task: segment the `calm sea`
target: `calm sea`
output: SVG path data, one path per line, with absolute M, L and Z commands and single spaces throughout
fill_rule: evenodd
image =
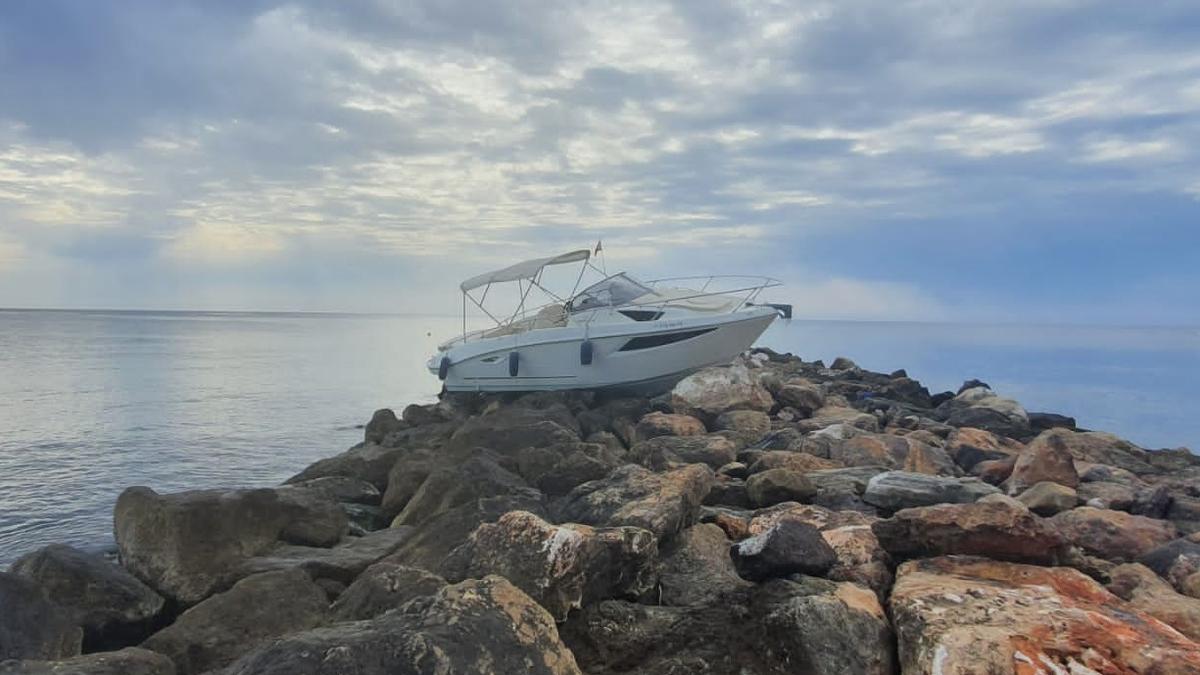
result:
M 440 338 L 456 333 L 457 317 L 188 312 L 0 311 L 0 565 L 49 542 L 66 542 L 97 550 L 111 546 L 111 507 L 122 488 L 145 484 L 159 491 L 276 484 L 312 461 L 341 451 L 361 439 L 361 425 L 375 408 L 433 400 L 439 383 L 422 366 Z M 956 388 L 965 378 L 978 377 L 1034 410 L 1070 413 L 1084 426 L 1113 431 L 1147 447 L 1200 447 L 1200 329 L 1019 326 L 805 321 L 799 320 L 774 324 L 760 343 L 812 359 L 847 355 L 866 368 L 887 372 L 902 367 L 934 391 Z

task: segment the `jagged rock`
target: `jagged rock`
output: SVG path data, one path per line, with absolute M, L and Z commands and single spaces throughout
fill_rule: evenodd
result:
M 589 481 L 601 479 L 609 474 L 617 465 L 615 461 L 602 453 L 593 454 L 582 450 L 576 450 L 566 456 L 538 479 L 537 487 L 548 495 L 554 496 L 565 495 L 577 486 Z
M 991 485 L 1000 485 L 1010 477 L 1016 461 L 1016 456 L 997 460 L 984 460 L 975 465 L 972 469 L 971 473 L 981 480 Z
M 403 447 L 388 447 L 375 443 L 363 442 L 336 456 L 319 460 L 287 480 L 288 484 L 302 483 L 320 477 L 340 476 L 354 478 L 371 483 L 379 490 L 385 490 L 387 486 L 388 473 L 395 462 L 409 450 Z
M 310 547 L 281 544 L 257 556 L 247 559 L 237 566 L 231 574 L 231 578 L 239 578 L 270 571 L 301 569 L 314 579 L 329 579 L 348 584 L 371 564 L 395 552 L 408 541 L 414 529 L 408 527 L 397 527 L 373 532 L 361 537 L 353 537 L 338 545 L 331 548 Z
M 743 581 L 737 574 L 729 554 L 730 543 L 724 531 L 714 523 L 696 524 L 684 530 L 662 549 L 659 586 L 660 590 L 659 601 L 663 605 L 675 606 L 703 604 L 747 586 L 748 582 Z
M 795 423 L 796 429 L 804 433 L 816 432 L 837 425 L 842 425 L 842 428 L 853 428 L 873 433 L 879 431 L 879 421 L 874 415 L 868 414 L 843 405 L 831 405 L 827 399 L 826 405 L 814 411 L 811 417 Z
M 1076 491 L 1069 487 L 1055 482 L 1043 481 L 1035 484 L 1019 494 L 1017 499 L 1033 512 L 1041 516 L 1051 516 L 1055 514 L 1075 507 L 1078 502 Z
M 750 475 L 749 467 L 745 464 L 739 461 L 735 461 L 726 464 L 718 468 L 718 475 L 723 475 L 731 478 L 744 479 Z
M 1069 568 L 1047 568 L 966 557 L 946 557 L 907 562 L 899 568 L 889 604 L 897 636 L 901 672 L 908 673 L 1128 673 L 1182 673 L 1200 671 L 1200 647 L 1164 624 L 1130 607 L 1080 572 Z
M 830 370 L 845 370 L 858 369 L 857 363 L 846 357 L 838 356 L 833 361 L 830 366 Z
M 870 480 L 875 476 L 887 471 L 881 466 L 862 466 L 833 469 L 807 471 L 806 476 L 818 489 L 818 493 L 838 493 L 862 495 L 865 491 Z
M 870 675 L 889 675 L 895 671 L 895 661 L 892 649 L 893 636 L 887 616 L 873 592 L 851 583 L 839 583 L 807 577 L 798 581 L 774 580 L 764 585 L 756 598 L 764 629 L 763 642 L 768 652 L 785 672 L 802 672 L 817 675 L 840 675 L 846 673 Z
M 739 576 L 747 580 L 756 581 L 796 574 L 824 575 L 837 561 L 837 555 L 822 536 L 819 530 L 811 525 L 792 519 L 782 519 L 766 531 L 744 540 L 731 547 L 730 552 Z
M 516 672 L 546 675 L 575 675 L 580 672 L 570 651 L 561 643 L 551 615 L 503 577 L 491 576 L 447 586 L 431 597 L 414 600 L 401 609 L 366 621 L 345 623 L 291 635 L 261 647 L 239 659 L 227 669 L 227 675 L 333 675 L 343 673 L 382 675 L 389 673 L 425 673 Z
M 220 491 L 206 490 L 161 495 L 144 486 L 126 489 L 118 498 L 114 512 L 114 531 L 122 563 L 128 570 L 160 593 L 185 605 L 193 604 L 230 584 L 229 571 L 247 558 L 267 551 L 280 540 L 301 544 L 329 546 L 341 539 L 349 528 L 346 514 L 335 502 L 308 490 L 268 489 Z
M 419 525 L 452 508 L 476 499 L 514 493 L 529 487 L 521 477 L 505 469 L 486 453 L 480 453 L 459 465 L 436 470 L 427 477 L 393 522 L 394 526 Z
M 865 502 L 886 510 L 893 510 L 944 503 L 968 503 L 976 501 L 981 497 L 999 492 L 996 488 L 974 478 L 954 478 L 899 471 L 890 471 L 871 477 L 862 498 Z
M 945 504 L 900 510 L 891 518 L 873 523 L 872 530 L 883 548 L 892 556 L 899 559 L 955 554 L 988 556 L 995 559 L 1040 564 L 1056 564 L 1065 553 L 1064 540 L 1051 525 L 1014 500 L 989 500 L 971 504 Z
M 443 578 L 424 570 L 395 563 L 384 559 L 368 567 L 339 596 L 330 608 L 330 615 L 335 622 L 371 619 L 391 610 L 399 608 L 412 599 L 436 594 L 447 583 Z
M 79 655 L 81 648 L 83 632 L 72 612 L 51 601 L 45 589 L 32 580 L 13 574 L 0 572 L 0 654 L 0 661 L 10 659 L 53 660 Z
M 1081 483 L 1092 482 L 1106 482 L 1117 483 L 1132 488 L 1137 488 L 1143 485 L 1142 481 L 1133 473 L 1125 469 L 1103 464 L 1098 464 L 1076 459 L 1075 465 L 1080 477 Z
M 1193 597 L 1200 597 L 1189 590 L 1188 579 L 1200 571 L 1200 543 L 1184 538 L 1180 538 L 1155 548 L 1141 556 L 1138 561 L 1172 584 L 1179 591 Z
M 42 587 L 51 601 L 72 612 L 84 631 L 84 644 L 91 648 L 129 641 L 139 641 L 148 631 L 153 621 L 163 608 L 164 600 L 160 595 L 123 569 L 109 562 L 99 555 L 87 553 L 66 545 L 54 544 L 25 555 L 14 562 L 10 568 L 11 573 L 30 579 Z
M 703 501 L 703 505 L 708 506 L 719 505 L 742 508 L 748 508 L 752 507 L 749 493 L 744 480 L 732 478 L 722 474 L 717 474 L 711 489 Z
M 1176 493 L 1172 497 L 1167 513 L 1165 517 L 1177 526 L 1181 531 L 1190 534 L 1200 532 L 1200 499 Z
M 1095 556 L 1115 562 L 1131 562 L 1175 538 L 1178 532 L 1171 523 L 1117 511 L 1084 506 L 1057 514 L 1050 520 L 1068 541 Z
M 892 579 L 889 567 L 890 558 L 880 545 L 870 527 L 878 518 L 853 511 L 834 511 L 814 505 L 793 504 L 781 504 L 755 512 L 745 529 L 747 535 L 756 535 L 766 531 L 782 520 L 796 520 L 817 528 L 838 559 L 825 576 L 836 581 L 848 581 L 868 587 L 883 597 L 890 586 Z
M 648 400 L 644 398 L 622 398 L 606 402 L 590 410 L 581 412 L 577 417 L 584 435 L 589 436 L 598 432 L 609 432 L 617 436 L 627 448 L 634 443 L 634 426 L 650 409 Z
M 133 647 L 128 647 L 118 651 L 94 653 L 55 661 L 0 661 L 0 675 L 176 675 L 174 665 L 166 656 L 144 649 Z
M 1110 581 L 1107 585 L 1108 590 L 1129 603 L 1131 607 L 1156 618 L 1194 640 L 1200 640 L 1200 600 L 1181 595 L 1146 566 L 1134 563 L 1118 565 L 1109 573 Z
M 771 431 L 771 421 L 769 416 L 764 412 L 752 410 L 734 410 L 723 413 L 716 418 L 714 426 L 718 433 L 729 438 L 739 447 L 744 447 L 757 443 Z
M 991 460 L 1001 460 L 1014 457 L 1023 449 L 1023 445 L 1010 439 L 1000 437 L 985 430 L 967 427 L 953 430 L 947 439 L 945 450 L 963 470 L 969 471 L 981 462 Z
M 935 475 L 955 475 L 959 473 L 958 467 L 942 449 L 923 443 L 911 437 L 868 433 L 855 436 L 830 449 L 830 458 L 848 466 L 881 466 L 913 472 Z
M 393 410 L 385 408 L 375 411 L 365 428 L 364 441 L 368 443 L 380 443 L 391 433 L 403 430 L 407 425 L 397 418 Z
M 418 449 L 407 453 L 396 459 L 388 473 L 386 487 L 381 500 L 381 506 L 384 516 L 390 520 L 400 513 L 431 474 L 444 464 L 444 458 L 439 458 L 434 451 L 426 449 Z
M 1009 495 L 1019 494 L 1034 484 L 1045 481 L 1056 483 L 1073 489 L 1078 486 L 1079 480 L 1069 448 L 1060 435 L 1051 432 L 1037 436 L 1018 456 L 1008 482 Z
M 1156 470 L 1148 461 L 1146 451 L 1112 434 L 1100 432 L 1074 432 L 1067 429 L 1055 428 L 1042 432 L 1035 441 L 1045 442 L 1052 437 L 1062 442 L 1075 460 L 1095 464 L 1102 464 L 1117 467 L 1138 475 L 1152 473 Z
M 1037 433 L 1054 428 L 1064 428 L 1072 431 L 1076 429 L 1076 421 L 1073 417 L 1065 416 L 1060 414 L 1040 412 L 1029 412 L 1028 416 L 1031 428 L 1033 432 Z
M 583 604 L 613 597 L 638 596 L 653 587 L 657 541 L 654 533 L 635 527 L 595 528 L 579 524 L 553 525 L 528 512 L 515 511 L 503 515 L 497 522 L 482 525 L 448 557 L 443 567 L 446 579 L 452 582 L 467 578 L 496 574 L 506 578 L 544 607 L 559 621 L 564 620 L 570 610 Z
M 1132 507 L 1136 494 L 1133 488 L 1120 483 L 1102 481 L 1082 482 L 1077 489 L 1078 498 L 1087 504 L 1094 500 L 1099 500 L 1109 509 L 1127 511 Z
M 581 440 L 580 427 L 574 415 L 563 405 L 555 404 L 542 409 L 517 406 L 500 407 L 484 414 L 471 417 L 461 423 L 447 442 L 445 448 L 450 453 L 464 452 L 477 448 L 486 448 L 500 455 L 511 456 L 521 449 L 529 447 L 547 447 Z
M 784 502 L 801 502 L 808 501 L 816 495 L 817 489 L 802 472 L 786 468 L 778 468 L 755 473 L 746 482 L 746 488 L 751 504 L 757 507 L 762 507 Z
M 700 507 L 714 480 L 712 471 L 703 465 L 694 464 L 660 474 L 656 474 L 636 465 L 625 465 L 613 471 L 608 477 L 577 486 L 556 508 L 556 521 L 602 526 L 619 526 L 626 525 L 648 529 L 660 538 L 678 532 L 696 521 Z
M 734 443 L 727 438 L 717 435 L 661 436 L 637 443 L 629 450 L 629 459 L 642 465 L 657 470 L 663 470 L 689 464 L 706 464 L 715 469 L 736 459 L 736 451 Z
M 662 436 L 694 436 L 708 432 L 702 421 L 689 415 L 677 414 L 670 414 L 657 411 L 653 411 L 642 417 L 635 427 L 634 432 L 634 437 L 638 442 Z
M 980 386 L 963 390 L 953 399 L 939 406 L 938 411 L 946 422 L 955 427 L 970 427 L 985 430 L 1005 437 L 1020 439 L 1030 435 L 1030 426 L 1027 413 L 1017 401 L 998 396 L 988 388 Z
M 1159 519 L 1166 519 L 1175 500 L 1167 486 L 1161 485 L 1154 487 L 1148 487 L 1136 491 L 1129 511 L 1134 514 Z
M 334 501 L 348 503 L 371 505 L 376 505 L 380 504 L 382 497 L 380 490 L 370 483 L 359 479 L 345 476 L 326 476 L 292 483 L 290 487 L 314 491 Z
M 825 401 L 824 396 L 819 387 L 810 384 L 788 383 L 773 392 L 776 399 L 780 405 L 792 408 L 802 415 L 807 417 L 823 407 Z
M 154 634 L 143 643 L 143 647 L 167 656 L 174 662 L 178 675 L 194 675 L 226 666 L 238 657 L 259 645 L 279 636 L 316 627 L 326 620 L 328 605 L 325 593 L 301 570 L 293 569 L 253 575 L 238 582 L 229 590 L 215 595 L 188 609 L 169 626 Z
M 705 368 L 685 378 L 675 385 L 670 394 L 671 405 L 679 412 L 696 411 L 703 416 L 714 417 L 731 410 L 751 410 L 768 411 L 776 404 L 771 395 L 743 365 L 734 365 L 719 367 Z
M 802 452 L 796 452 L 784 450 L 759 451 L 748 470 L 748 475 L 754 474 L 773 469 L 787 469 L 806 473 L 820 470 L 842 468 L 839 463 L 826 459 Z
M 447 555 L 460 544 L 482 523 L 493 522 L 506 512 L 517 510 L 522 510 L 545 515 L 545 506 L 542 494 L 532 489 L 526 489 L 516 493 L 473 500 L 455 507 L 436 516 L 411 530 L 401 545 L 388 559 L 394 562 L 415 567 L 436 573 L 440 570 Z

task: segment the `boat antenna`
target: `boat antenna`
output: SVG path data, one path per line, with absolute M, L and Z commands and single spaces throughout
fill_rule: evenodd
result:
M 603 272 L 606 277 L 607 273 L 605 259 L 603 253 L 602 240 L 598 239 L 593 255 L 600 257 L 601 267 Z

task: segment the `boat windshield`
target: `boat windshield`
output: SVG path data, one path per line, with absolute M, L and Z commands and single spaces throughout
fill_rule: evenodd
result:
M 577 312 L 607 306 L 618 306 L 626 304 L 644 295 L 655 293 L 652 289 L 646 286 L 624 273 L 619 273 L 603 280 L 583 290 L 572 299 L 568 306 L 568 311 Z

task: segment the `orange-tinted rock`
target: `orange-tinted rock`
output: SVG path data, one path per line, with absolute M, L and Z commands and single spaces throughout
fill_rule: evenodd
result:
M 819 506 L 786 503 L 758 511 L 750 521 L 747 530 L 747 535 L 756 535 L 766 531 L 782 520 L 795 520 L 811 525 L 819 530 L 837 556 L 837 561 L 826 575 L 829 579 L 854 582 L 870 588 L 882 596 L 890 586 L 892 577 L 889 567 L 889 558 L 871 529 L 871 524 L 878 518 L 854 511 L 833 511 Z
M 948 437 L 945 446 L 947 452 L 959 466 L 968 471 L 981 462 L 998 460 L 1016 456 L 1025 447 L 1020 443 L 984 430 L 970 427 L 955 429 Z
M 892 518 L 875 522 L 872 528 L 882 547 L 891 555 L 900 559 L 951 554 L 980 555 L 1002 560 L 1054 565 L 1065 552 L 1064 541 L 1050 524 L 1010 498 L 990 499 L 972 504 L 942 504 L 898 511 Z
M 1079 479 L 1070 450 L 1060 434 L 1046 432 L 1034 439 L 1018 456 L 1008 481 L 1009 494 L 1015 495 L 1040 482 L 1047 481 L 1073 488 L 1078 487 Z
M 1200 640 L 1200 600 L 1179 594 L 1166 582 L 1145 566 L 1136 563 L 1117 566 L 1110 573 L 1110 582 L 1107 586 L 1110 591 L 1128 602 L 1133 607 L 1159 619 L 1194 640 Z
M 931 475 L 956 475 L 960 473 L 957 467 L 944 450 L 924 443 L 912 437 L 869 433 L 854 436 L 831 448 L 829 457 L 848 466 L 880 466 Z
M 981 461 L 972 468 L 971 473 L 987 483 L 993 485 L 999 485 L 1009 478 L 1015 465 L 1016 457 L 1014 456 L 1005 459 L 989 460 Z
M 771 469 L 784 468 L 802 472 L 839 468 L 841 464 L 835 461 L 819 457 L 803 452 L 797 452 L 786 450 L 769 450 L 758 454 L 757 458 L 748 470 L 752 474 Z
M 1076 432 L 1060 428 L 1044 431 L 1034 442 L 1052 437 L 1061 441 L 1073 458 L 1078 461 L 1117 467 L 1139 475 L 1154 472 L 1154 467 L 1149 463 L 1147 451 L 1112 434 L 1101 432 Z
M 704 434 L 707 430 L 702 422 L 698 419 L 689 415 L 663 413 L 658 411 L 654 411 L 642 417 L 635 427 L 634 433 L 635 439 L 639 441 L 662 436 L 690 436 Z
M 1115 562 L 1130 562 L 1177 537 L 1176 527 L 1169 522 L 1107 509 L 1101 509 L 1084 506 L 1057 514 L 1050 519 L 1059 532 L 1070 542 L 1092 555 Z
M 1129 606 L 1082 573 L 1069 568 L 1047 568 L 969 557 L 942 557 L 909 562 L 899 568 L 889 603 L 897 635 L 902 672 L 953 675 L 1008 673 L 1031 675 L 1038 673 L 1168 674 L 1200 672 L 1200 646 L 1162 622 Z

